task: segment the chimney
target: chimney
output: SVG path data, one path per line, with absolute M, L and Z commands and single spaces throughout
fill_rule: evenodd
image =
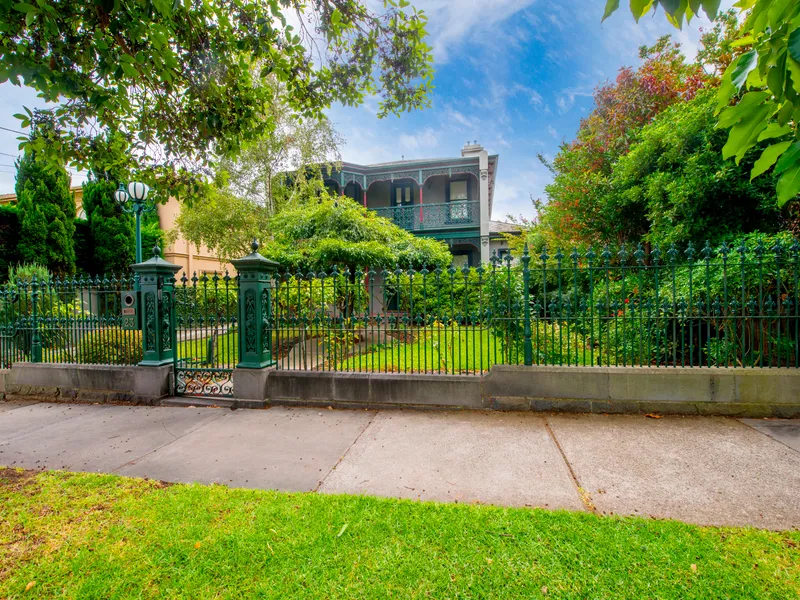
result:
M 468 140 L 462 149 L 461 153 L 462 157 L 473 156 L 478 154 L 485 149 L 476 141 L 470 142 Z

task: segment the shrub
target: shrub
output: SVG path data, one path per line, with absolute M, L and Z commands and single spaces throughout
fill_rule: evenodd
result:
M 143 349 L 141 332 L 137 330 L 124 330 L 115 326 L 98 329 L 87 333 L 78 344 L 73 357 L 75 361 L 84 364 L 129 365 L 135 365 L 143 359 Z

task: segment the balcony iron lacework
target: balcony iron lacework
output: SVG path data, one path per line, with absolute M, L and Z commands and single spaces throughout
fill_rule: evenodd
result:
M 373 209 L 378 215 L 389 219 L 399 226 L 410 231 L 420 231 L 459 228 L 480 224 L 480 201 L 454 201 L 449 203 L 427 204 L 420 204 Z

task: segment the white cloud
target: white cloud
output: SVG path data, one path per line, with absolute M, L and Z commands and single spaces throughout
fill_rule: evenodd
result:
M 451 52 L 462 45 L 478 43 L 500 46 L 519 43 L 521 36 L 526 37 L 531 33 L 529 28 L 520 27 L 514 32 L 510 32 L 507 27 L 497 27 L 513 15 L 533 4 L 537 0 L 493 0 L 489 3 L 485 0 L 415 0 L 414 6 L 425 11 L 429 19 L 428 28 L 435 61 L 440 65 L 445 63 L 449 60 Z
M 492 218 L 496 220 L 504 220 L 508 215 L 515 216 L 523 215 L 530 218 L 533 212 L 532 199 L 541 198 L 545 196 L 544 188 L 552 179 L 550 172 L 535 158 L 532 162 L 526 161 L 517 166 L 513 166 L 504 172 L 502 178 L 498 178 L 493 204 Z
M 558 139 L 559 137 L 558 133 L 554 127 L 552 125 L 548 125 L 547 130 L 548 132 L 553 138 Z
M 474 119 L 472 120 L 470 119 L 461 112 L 452 108 L 451 106 L 446 109 L 446 114 L 450 121 L 468 128 L 472 128 L 474 125 Z
M 562 90 L 561 95 L 557 98 L 556 103 L 560 113 L 563 114 L 569 111 L 574 106 L 576 97 L 591 97 L 593 93 L 591 89 L 569 88 Z
M 432 128 L 427 128 L 415 134 L 401 134 L 398 139 L 400 147 L 408 151 L 414 153 L 414 158 L 420 158 L 432 156 L 434 151 L 439 145 L 439 140 L 437 135 Z

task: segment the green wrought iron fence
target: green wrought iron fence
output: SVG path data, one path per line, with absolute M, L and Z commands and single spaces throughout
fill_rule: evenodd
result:
M 238 294 L 238 280 L 227 273 L 222 274 L 216 272 L 202 274 L 198 277 L 196 273 L 189 279 L 184 273 L 174 290 L 175 306 L 175 379 L 174 390 L 177 395 L 196 396 L 229 396 L 233 395 L 232 370 L 239 361 L 237 312 Z
M 269 280 L 263 315 L 240 326 L 262 328 L 251 338 L 262 340 L 280 369 L 465 374 L 479 374 L 496 364 L 601 366 L 794 368 L 800 366 L 800 305 L 798 298 L 800 243 L 779 238 L 768 246 L 761 239 L 749 239 L 734 247 L 644 247 L 527 254 L 515 262 L 508 256 L 474 268 L 371 269 L 334 266 L 324 272 L 278 272 Z M 0 286 L 0 368 L 17 361 L 99 364 L 137 364 L 143 356 L 140 326 L 122 300 L 137 284 L 132 277 L 28 280 Z M 173 293 L 174 311 L 163 327 L 172 327 L 170 348 L 174 348 L 177 394 L 232 395 L 231 372 L 240 361 L 239 326 L 239 285 L 238 276 L 214 274 L 181 278 Z
M 694 367 L 796 367 L 800 364 L 798 287 L 800 247 L 796 241 L 767 247 L 760 241 L 736 247 L 665 249 L 659 247 L 578 252 L 542 252 L 535 258 L 526 253 L 519 262 L 493 257 L 490 263 L 476 268 L 403 270 L 341 269 L 334 267 L 327 272 L 279 273 L 273 285 L 274 311 L 270 324 L 278 369 L 476 374 L 487 371 L 493 364 L 603 366 Z
M 111 277 L 50 278 L 43 280 L 34 277 L 30 280 L 3 284 L 0 288 L 0 368 L 9 368 L 13 362 L 46 362 L 125 365 L 138 363 L 142 357 L 142 343 L 139 331 L 123 328 L 123 310 L 122 293 L 135 287 L 134 277 Z

